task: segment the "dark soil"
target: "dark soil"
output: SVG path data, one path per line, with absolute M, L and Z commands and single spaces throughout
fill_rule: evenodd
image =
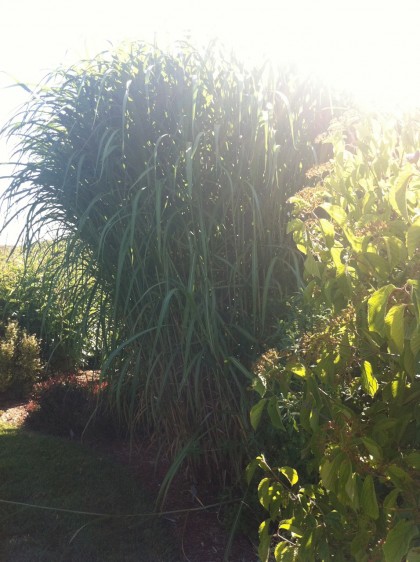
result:
M 193 484 L 181 475 L 177 475 L 172 483 L 161 511 L 166 512 L 179 510 L 196 509 L 185 513 L 169 513 L 163 516 L 171 523 L 181 554 L 181 560 L 188 562 L 223 562 L 227 559 L 231 562 L 258 562 L 258 557 L 250 540 L 244 534 L 237 534 L 232 541 L 228 558 L 225 558 L 230 538 L 230 533 L 221 519 L 223 515 L 223 506 L 203 510 L 203 506 L 212 505 L 220 501 L 216 492 L 209 484 Z M 170 464 L 161 461 L 156 467 L 156 451 L 154 445 L 139 442 L 131 446 L 127 443 L 116 441 L 112 443 L 99 443 L 91 445 L 97 450 L 101 451 L 120 463 L 129 465 L 134 475 L 143 483 L 148 482 L 148 488 L 153 494 L 157 495 Z M 239 506 L 239 502 L 232 504 L 231 512 L 235 513 Z

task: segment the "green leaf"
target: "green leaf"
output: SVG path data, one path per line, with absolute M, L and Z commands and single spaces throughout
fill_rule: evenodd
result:
M 308 255 L 304 263 L 304 267 L 306 272 L 310 275 L 317 278 L 321 278 L 319 263 L 314 258 L 312 254 L 308 254 Z
M 339 467 L 345 457 L 343 453 L 338 453 L 332 461 L 326 459 L 321 463 L 320 472 L 322 483 L 325 488 L 329 490 L 335 490 L 337 482 L 337 476 Z
M 264 398 L 265 399 L 262 399 L 258 402 L 251 408 L 250 415 L 250 421 L 253 428 L 255 430 L 257 429 L 260 422 L 263 411 L 268 400 Z
M 410 340 L 410 344 L 411 350 L 415 358 L 419 354 L 420 350 L 420 325 L 416 327 L 416 328 L 412 335 Z
M 399 488 L 403 488 L 412 484 L 412 479 L 410 475 L 400 467 L 394 464 L 390 464 L 387 468 L 385 472 L 386 474 L 391 480 L 395 486 Z
M 319 412 L 317 408 L 316 407 L 312 407 L 309 412 L 309 418 L 308 416 L 309 425 L 311 429 L 314 433 L 319 429 Z
M 373 519 L 378 519 L 379 515 L 379 511 L 373 478 L 370 474 L 364 479 L 361 495 L 360 504 L 362 509 L 366 515 Z
M 305 366 L 301 363 L 297 361 L 289 361 L 286 366 L 286 370 L 300 377 L 305 377 L 307 374 L 307 370 Z
M 275 558 L 276 562 L 295 562 L 294 550 L 295 551 L 294 547 L 290 545 L 283 541 L 276 545 L 274 553 Z
M 385 337 L 385 319 L 389 297 L 396 288 L 393 284 L 389 284 L 380 288 L 379 290 L 375 291 L 368 301 L 368 320 L 369 330 L 376 332 Z
M 267 388 L 267 383 L 265 377 L 256 376 L 252 383 L 252 388 L 258 393 L 261 398 L 265 395 Z
M 294 523 L 294 519 L 285 519 L 287 520 L 282 520 L 279 525 L 279 529 L 283 529 L 288 531 L 299 538 L 303 536 L 303 531 L 299 528 L 292 523 Z
M 287 232 L 288 234 L 293 232 L 300 231 L 304 230 L 305 226 L 305 223 L 300 219 L 296 218 L 289 220 L 287 227 Z
M 379 385 L 376 379 L 373 374 L 373 371 L 371 363 L 365 360 L 362 365 L 362 371 L 361 380 L 363 389 L 373 398 L 378 391 Z
M 259 533 L 259 539 L 258 554 L 261 562 L 267 562 L 269 557 L 271 537 L 269 533 L 270 519 L 269 519 L 262 522 L 259 528 L 258 535 Z
M 298 481 L 298 474 L 296 470 L 290 467 L 285 466 L 287 467 L 284 467 L 278 468 L 278 471 L 285 476 L 291 485 L 291 486 L 295 485 Z
M 407 254 L 404 243 L 400 239 L 395 236 L 385 236 L 381 239 L 384 241 L 386 247 L 388 259 L 389 264 L 391 269 L 402 263 L 406 263 Z
M 398 497 L 399 493 L 400 495 L 400 490 L 398 489 L 393 489 L 385 498 L 383 502 L 383 506 L 386 511 L 391 510 L 395 508 Z
M 364 253 L 358 254 L 358 264 L 360 269 L 365 273 L 370 273 L 382 279 L 388 279 L 390 272 L 390 268 L 388 263 L 386 260 L 376 253 L 370 252 L 366 252 Z
M 383 550 L 386 562 L 401 562 L 402 560 L 407 554 L 409 550 L 411 542 L 418 534 L 418 529 L 412 521 L 400 520 L 389 532 L 383 546 Z
M 283 423 L 281 415 L 281 411 L 279 405 L 279 399 L 275 396 L 270 398 L 267 406 L 267 411 L 269 415 L 272 425 L 277 429 L 284 431 L 287 431 Z
M 398 214 L 408 221 L 409 219 L 407 209 L 407 198 L 406 194 L 407 188 L 411 179 L 413 175 L 412 166 L 408 165 L 402 169 L 397 179 L 395 186 L 391 189 L 390 196 L 390 201 L 391 205 Z
M 342 207 L 328 203 L 324 203 L 319 206 L 323 209 L 329 214 L 332 219 L 336 221 L 339 226 L 343 226 L 347 220 L 347 215 L 345 211 Z
M 407 242 L 408 258 L 412 258 L 418 249 L 420 249 L 420 218 L 417 218 L 413 223 L 408 229 L 407 234 Z
M 420 562 L 420 547 L 411 548 L 407 555 L 406 560 L 406 562 Z
M 342 228 L 343 232 L 347 239 L 352 249 L 356 252 L 361 252 L 363 248 L 363 238 L 355 235 L 352 229 L 347 226 L 343 226 Z
M 392 307 L 386 315 L 385 320 L 386 331 L 392 348 L 401 355 L 404 350 L 404 337 L 405 333 L 404 316 L 406 308 L 406 304 L 401 304 Z
M 359 498 L 357 482 L 357 474 L 352 472 L 352 465 L 350 461 L 346 459 L 343 463 L 344 463 L 340 469 L 340 473 L 342 469 L 343 473 L 340 476 L 340 481 L 345 479 L 344 491 L 349 501 L 349 505 L 355 510 L 359 508 Z
M 247 466 L 245 470 L 245 473 L 247 484 L 251 484 L 250 483 L 255 473 L 255 471 L 258 467 L 259 465 L 257 460 L 253 459 Z
M 404 459 L 409 466 L 415 469 L 416 469 L 420 470 L 420 451 L 412 451 L 411 453 L 404 457 Z
M 345 273 L 346 265 L 342 262 L 341 257 L 343 251 L 343 247 L 334 247 L 330 248 L 331 257 L 336 268 L 337 272 L 337 276 L 338 276 L 344 273 Z
M 405 346 L 402 358 L 403 360 L 403 365 L 405 370 L 413 381 L 417 373 L 418 367 L 418 362 L 415 357 L 412 351 L 411 346 L 411 339 L 410 341 L 410 346 Z M 406 327 L 407 329 L 407 322 Z
M 323 234 L 324 235 L 327 247 L 330 248 L 333 246 L 334 242 L 335 232 L 333 224 L 329 221 L 323 218 L 319 219 L 319 223 Z
M 255 459 L 258 464 L 259 467 L 266 472 L 271 472 L 271 470 L 265 459 L 264 455 L 259 455 L 261 456 L 257 456 L 256 459 Z
M 368 451 L 371 455 L 375 461 L 381 461 L 383 457 L 382 450 L 380 446 L 373 439 L 366 437 L 362 437 L 361 440 L 365 446 Z
M 261 504 L 266 510 L 269 510 L 271 500 L 272 496 L 272 491 L 271 486 L 272 482 L 270 478 L 263 478 L 260 482 L 258 486 L 258 497 Z

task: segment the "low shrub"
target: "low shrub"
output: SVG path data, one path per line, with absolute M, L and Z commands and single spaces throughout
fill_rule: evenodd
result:
M 93 380 L 83 380 L 83 377 L 73 374 L 57 376 L 38 383 L 35 386 L 27 409 L 29 414 L 26 422 L 29 427 L 49 434 L 73 438 L 80 438 L 87 428 L 91 432 L 115 435 L 118 430 L 118 425 L 108 409 L 105 394 L 106 384 Z
M 24 329 L 19 328 L 17 321 L 11 321 L 5 326 L 2 337 L 0 335 L 0 392 L 7 392 L 20 397 L 24 395 L 30 390 L 41 370 L 40 349 L 40 343 L 34 335 L 28 335 Z

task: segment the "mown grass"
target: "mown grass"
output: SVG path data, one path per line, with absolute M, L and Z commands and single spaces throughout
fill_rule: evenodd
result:
M 146 494 L 124 469 L 96 456 L 77 444 L 56 438 L 45 436 L 0 424 L 0 499 L 78 511 L 111 514 L 145 513 L 153 511 L 153 506 Z M 37 562 L 66 561 L 82 562 L 131 561 L 170 562 L 176 559 L 170 537 L 162 522 L 154 518 L 115 518 L 83 515 L 36 509 L 30 507 L 0 503 L 0 559 L 4 562 Z

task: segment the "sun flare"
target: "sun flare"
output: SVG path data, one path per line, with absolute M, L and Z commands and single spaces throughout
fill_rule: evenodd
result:
M 116 5 L 104 5 L 97 0 L 56 2 L 52 0 L 41 0 L 36 3 L 24 0 L 8 6 L 3 20 L 6 24 L 0 36 L 0 48 L 3 58 L 0 62 L 0 125 L 4 124 L 28 96 L 23 89 L 9 87 L 17 83 L 35 85 L 51 70 L 62 64 L 70 65 L 84 58 L 91 58 L 99 52 L 126 40 L 144 40 L 164 47 L 178 40 L 189 39 L 197 45 L 205 45 L 217 37 L 229 50 L 233 49 L 241 59 L 257 65 L 268 59 L 280 64 L 294 63 L 304 75 L 317 76 L 332 89 L 345 90 L 367 108 L 395 111 L 404 111 L 420 106 L 420 35 L 417 30 L 420 19 L 420 3 L 416 0 L 383 3 L 377 0 L 348 2 L 300 0 L 294 3 L 268 0 L 248 4 L 218 0 L 206 5 L 188 0 L 175 3 L 165 0 L 147 5 L 131 0 L 122 0 Z M 11 149 L 0 138 L 0 162 L 11 161 Z M 16 33 L 15 21 L 19 21 L 19 34 Z

